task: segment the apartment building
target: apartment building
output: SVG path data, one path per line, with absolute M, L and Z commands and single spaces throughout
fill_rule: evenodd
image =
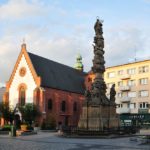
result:
M 109 98 L 110 87 L 111 89 L 112 84 L 115 84 L 116 92 L 116 100 L 117 106 L 116 110 L 119 115 L 120 113 L 120 118 L 122 122 L 122 123 L 127 124 L 139 125 L 144 124 L 149 124 L 150 122 L 150 60 L 144 60 L 142 61 L 138 61 L 130 63 L 120 65 L 106 68 L 106 71 L 104 75 L 105 80 L 107 87 L 107 95 Z

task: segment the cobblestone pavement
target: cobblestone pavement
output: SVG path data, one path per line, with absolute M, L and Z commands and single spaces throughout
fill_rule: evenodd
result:
M 105 139 L 88 139 L 70 138 L 66 138 L 58 136 L 57 135 L 56 133 L 43 133 L 41 132 L 36 135 L 24 136 L 23 136 L 12 138 L 8 136 L 4 136 L 0 135 L 0 150 L 150 150 L 150 145 L 140 145 L 139 142 L 135 141 L 131 141 L 130 138 L 125 138 Z

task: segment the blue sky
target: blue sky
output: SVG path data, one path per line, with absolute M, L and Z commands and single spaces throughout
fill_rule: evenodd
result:
M 137 59 L 144 59 L 150 56 L 149 47 L 150 49 L 150 0 L 0 0 L 0 66 L 0 83 L 4 83 L 8 80 L 20 50 L 22 39 L 25 38 L 28 51 L 73 67 L 77 53 L 81 53 L 85 67 L 85 71 L 89 71 L 92 65 L 93 53 L 92 43 L 93 43 L 94 32 L 93 27 L 97 16 L 104 21 L 103 25 L 105 44 L 105 54 L 106 66 L 115 65 L 128 62 L 134 60 L 136 50 Z

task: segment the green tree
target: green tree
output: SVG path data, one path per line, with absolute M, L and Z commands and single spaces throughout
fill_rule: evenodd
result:
M 41 114 L 38 108 L 35 104 L 31 103 L 28 103 L 23 106 L 20 106 L 19 109 L 22 115 L 22 119 L 27 123 L 31 125 L 33 121 L 35 121 L 37 117 L 41 115 Z
M 8 122 L 12 123 L 13 119 L 14 114 L 13 116 L 13 110 L 10 108 L 9 103 L 7 103 L 1 102 L 0 105 L 0 117 L 4 118 L 5 121 L 8 125 Z

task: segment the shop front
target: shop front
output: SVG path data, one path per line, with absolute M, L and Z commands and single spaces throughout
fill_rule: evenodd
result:
M 140 113 L 142 114 L 121 114 L 120 116 L 121 126 L 133 126 L 140 127 L 144 128 L 142 127 L 146 128 L 150 128 L 150 114 L 146 114 L 142 113 L 144 114 Z

